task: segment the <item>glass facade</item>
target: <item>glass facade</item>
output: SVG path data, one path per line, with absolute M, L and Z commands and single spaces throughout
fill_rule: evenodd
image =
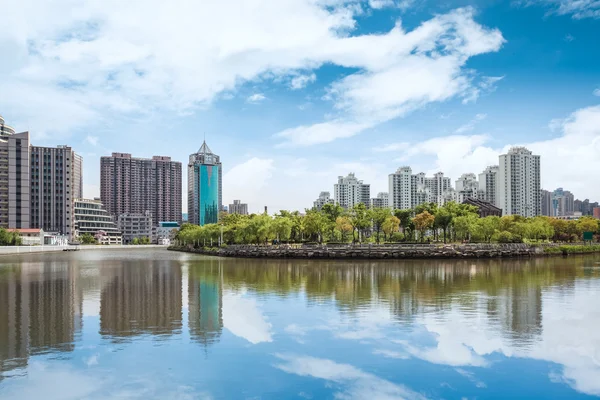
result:
M 219 183 L 220 181 L 219 176 L 221 172 L 219 165 L 212 165 L 202 164 L 194 166 L 195 172 L 195 176 L 197 180 L 197 185 L 200 189 L 198 193 L 199 199 L 198 198 L 200 226 L 218 222 L 219 206 Z

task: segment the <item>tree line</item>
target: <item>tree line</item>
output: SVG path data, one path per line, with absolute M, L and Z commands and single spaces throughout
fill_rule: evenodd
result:
M 22 240 L 18 233 L 9 231 L 3 228 L 0 228 L 0 246 L 17 246 L 22 244 Z
M 476 206 L 449 202 L 440 207 L 434 203 L 424 203 L 412 209 L 403 210 L 386 208 L 368 208 L 362 203 L 347 210 L 338 205 L 326 204 L 320 209 L 306 209 L 304 214 L 283 210 L 273 216 L 262 214 L 243 215 L 222 213 L 218 223 L 201 226 L 183 224 L 175 238 L 181 243 L 208 246 L 215 246 L 221 243 L 230 244 L 307 243 L 351 243 L 412 242 L 457 242 L 512 243 L 549 241 L 562 242 L 576 242 L 581 240 L 583 232 L 600 232 L 599 220 L 589 217 L 566 221 L 543 216 L 531 218 L 516 216 L 491 216 L 480 218 Z

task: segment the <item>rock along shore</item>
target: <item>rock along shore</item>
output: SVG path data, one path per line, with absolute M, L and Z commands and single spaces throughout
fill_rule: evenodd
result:
M 196 248 L 192 246 L 170 246 L 169 250 L 186 252 L 223 257 L 253 258 L 290 259 L 436 259 L 517 258 L 550 255 L 545 253 L 542 247 L 522 244 L 395 244 L 393 245 L 323 245 L 305 246 L 271 245 L 263 246 L 237 245 L 215 248 Z

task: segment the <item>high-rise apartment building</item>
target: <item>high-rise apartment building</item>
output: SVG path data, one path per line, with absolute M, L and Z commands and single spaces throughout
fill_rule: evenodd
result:
M 4 120 L 0 115 L 0 228 L 23 229 L 30 228 L 30 185 L 29 178 L 30 174 L 29 167 L 29 132 L 18 133 L 11 127 L 5 124 Z
M 483 192 L 484 196 L 483 200 L 489 202 L 498 207 L 498 186 L 497 182 L 498 178 L 499 166 L 488 166 L 479 176 L 479 188 L 481 192 Z
M 410 209 L 413 207 L 414 199 L 416 192 L 416 176 L 412 174 L 412 170 L 409 166 L 404 166 L 388 176 L 389 194 L 389 206 L 393 209 Z
M 541 189 L 541 215 L 546 216 L 553 216 L 552 194 L 552 192 L 545 190 Z
M 357 179 L 354 173 L 349 173 L 346 177 L 340 176 L 338 178 L 338 182 L 334 186 L 334 197 L 335 203 L 346 209 L 349 209 L 362 202 L 365 206 L 369 206 L 370 202 L 370 185 L 363 183 L 363 181 Z
M 331 192 L 324 191 L 319 193 L 319 197 L 314 201 L 313 206 L 315 208 L 319 210 L 320 210 L 324 207 L 323 206 L 327 204 L 331 204 L 331 205 L 335 204 L 335 200 L 331 198 L 330 193 Z
M 467 199 L 472 199 L 485 200 L 485 192 L 480 187 L 477 177 L 474 173 L 464 173 L 456 182 L 456 190 L 448 190 L 445 199 L 454 201 L 458 203 L 463 203 Z
M 552 213 L 551 216 L 570 216 L 574 214 L 574 195 L 569 191 L 567 191 L 562 188 L 558 188 L 552 193 L 551 202 L 552 207 L 551 209 Z
M 534 154 L 530 151 L 523 147 L 514 147 L 509 150 L 507 154 L 500 155 L 499 159 L 498 188 L 498 205 L 503 211 L 503 215 L 519 215 L 527 217 L 533 217 L 541 214 L 540 160 L 540 156 Z
M 389 193 L 385 192 L 379 192 L 376 197 L 371 199 L 370 204 L 370 208 L 389 208 Z
M 152 215 L 154 227 L 161 221 L 175 221 L 181 224 L 182 216 L 182 162 L 172 161 L 170 157 L 160 156 L 155 156 L 150 159 L 133 157 L 127 153 L 113 153 L 109 156 L 101 157 L 101 177 L 100 188 L 101 200 L 108 212 L 116 218 L 122 214 L 144 215 L 148 210 Z
M 219 156 L 213 153 L 204 141 L 198 152 L 190 155 L 188 167 L 188 222 L 197 225 L 203 225 L 217 222 L 219 217 L 219 212 L 222 208 L 222 164 Z
M 249 215 L 248 214 L 248 204 L 244 203 L 241 203 L 241 200 L 233 200 L 233 204 L 229 204 L 228 211 L 231 214 Z
M 56 147 L 50 147 L 30 146 L 30 227 L 34 229 L 42 229 L 46 232 L 55 232 L 72 238 L 74 234 L 74 199 L 83 197 L 83 186 L 82 175 L 83 161 L 82 157 L 74 152 L 71 147 L 65 145 Z

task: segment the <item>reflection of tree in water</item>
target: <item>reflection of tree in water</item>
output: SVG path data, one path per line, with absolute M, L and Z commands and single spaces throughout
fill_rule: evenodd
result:
M 121 263 L 103 266 L 101 270 L 101 276 L 106 283 L 103 287 L 101 294 L 100 307 L 100 333 L 115 338 L 125 338 L 130 336 L 143 334 L 164 335 L 171 335 L 180 332 L 182 325 L 182 274 L 180 265 L 175 265 L 170 261 L 149 261 L 129 261 L 126 266 Z
M 219 262 L 213 260 L 189 265 L 188 290 L 188 322 L 191 339 L 195 341 L 207 346 L 218 341 L 221 335 L 223 327 L 222 308 L 222 285 L 220 273 Z
M 70 269 L 62 263 L 47 262 L 45 263 L 29 263 L 26 268 L 16 267 L 3 267 L 0 272 L 0 374 L 12 369 L 26 366 L 28 357 L 37 353 L 73 351 L 74 341 L 82 326 L 82 294 L 78 285 L 78 275 L 76 270 Z
M 594 261 L 588 257 L 572 257 L 567 260 L 560 258 L 541 258 L 521 260 L 468 260 L 428 261 L 424 260 L 371 262 L 335 261 L 294 261 L 226 259 L 221 261 L 224 286 L 235 290 L 246 288 L 257 293 L 281 296 L 287 296 L 304 291 L 309 302 L 321 303 L 333 301 L 342 313 L 356 313 L 374 303 L 387 304 L 391 312 L 399 322 L 409 322 L 414 318 L 428 312 L 445 312 L 457 306 L 476 315 L 483 313 L 509 336 L 522 341 L 535 336 L 541 332 L 542 294 L 545 288 L 556 285 L 566 288 L 573 287 L 575 279 L 585 275 L 600 276 L 598 269 L 589 270 L 581 267 Z

